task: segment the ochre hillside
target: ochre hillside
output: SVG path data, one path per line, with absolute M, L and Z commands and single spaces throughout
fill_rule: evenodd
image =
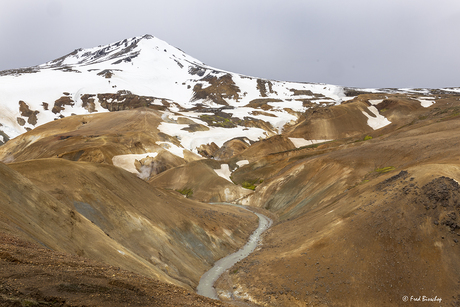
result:
M 285 82 L 249 77 L 212 68 L 160 40 L 148 35 L 90 49 L 79 49 L 59 59 L 31 68 L 0 72 L 0 306 L 419 306 L 460 306 L 460 89 L 355 89 L 323 84 Z M 223 273 L 214 285 L 219 301 L 195 294 L 201 278 L 218 260 L 244 247 L 259 223 L 254 212 L 266 214 L 273 222 L 251 254 Z

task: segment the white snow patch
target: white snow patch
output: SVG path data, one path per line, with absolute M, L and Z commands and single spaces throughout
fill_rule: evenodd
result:
M 380 114 L 379 113 L 378 109 L 374 106 L 369 106 L 368 108 L 370 112 L 374 114 L 376 116 L 375 117 L 370 115 L 366 112 L 362 111 L 362 112 L 368 119 L 367 124 L 372 128 L 375 130 L 382 128 L 392 123 L 386 118 Z
M 418 99 L 418 100 L 421 104 L 422 107 L 427 108 L 434 104 L 435 103 L 437 102 L 434 99 L 433 101 L 434 97 L 426 97 L 423 99 Z
M 117 250 L 120 254 L 124 255 L 126 254 L 122 251 L 121 250 Z
M 167 150 L 171 153 L 182 158 L 184 158 L 184 148 L 178 146 L 172 143 L 168 142 L 163 142 L 157 141 L 156 144 Z
M 269 123 L 275 128 L 278 133 L 281 133 L 284 125 L 288 123 L 293 124 L 297 119 L 297 117 L 287 112 L 282 109 L 275 109 L 274 111 L 268 110 L 262 112 L 273 115 L 275 116 L 264 115 L 258 114 L 260 115 L 254 115 L 253 112 L 262 110 L 246 107 L 240 107 L 235 109 L 223 110 L 223 112 L 231 114 L 234 117 L 242 118 L 247 117 L 255 118 Z M 304 107 L 302 112 L 306 111 Z
M 219 169 L 215 169 L 213 170 L 217 173 L 216 174 L 225 179 L 233 183 L 230 178 L 231 172 L 228 164 L 221 164 L 221 168 Z
M 291 109 L 298 112 L 305 112 L 305 108 L 302 101 L 294 100 L 293 101 L 289 101 L 273 102 L 267 102 L 268 105 L 278 109 L 290 108 Z
M 382 101 L 383 103 L 383 99 L 380 99 L 376 100 L 368 100 L 370 104 L 371 103 L 373 105 L 377 105 L 381 103 Z
M 455 92 L 460 92 L 460 88 L 442 88 L 442 90 L 446 91 Z
M 297 148 L 314 144 L 326 142 L 332 140 L 307 140 L 303 138 L 292 138 L 290 137 L 289 139 L 294 145 Z
M 342 102 L 352 100 L 357 97 L 355 96 L 352 96 L 348 97 L 342 97 L 341 100 Z
M 196 153 L 198 153 L 197 149 L 200 145 L 209 144 L 213 142 L 220 147 L 227 141 L 239 137 L 245 137 L 253 141 L 256 141 L 266 137 L 266 133 L 263 129 L 251 127 L 237 127 L 233 128 L 211 127 L 209 131 L 200 131 L 190 132 L 181 129 L 190 126 L 186 124 L 178 124 L 162 122 L 158 127 L 158 130 L 164 133 L 178 138 L 184 148 Z
M 3 135 L 0 135 L 0 142 L 4 142 L 4 138 Z
M 244 166 L 245 165 L 249 164 L 249 161 L 247 160 L 241 160 L 235 163 L 240 167 Z
M 129 172 L 136 174 L 139 174 L 135 166 L 135 160 L 139 160 L 147 157 L 151 157 L 153 158 L 157 156 L 159 154 L 156 152 L 152 153 L 136 154 L 131 154 L 114 156 L 112 159 L 113 165 L 124 169 Z

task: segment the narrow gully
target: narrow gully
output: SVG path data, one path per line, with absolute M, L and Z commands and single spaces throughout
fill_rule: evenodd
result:
M 240 205 L 225 203 L 217 203 L 222 204 L 236 206 L 252 212 L 258 216 L 259 220 L 258 228 L 251 234 L 247 243 L 238 251 L 218 260 L 211 269 L 203 274 L 197 287 L 197 293 L 204 296 L 214 299 L 219 299 L 215 287 L 214 289 L 214 284 L 217 280 L 226 270 L 230 268 L 238 262 L 245 258 L 254 251 L 258 244 L 259 243 L 261 234 L 269 228 L 273 223 L 271 219 L 262 214 L 254 212 Z

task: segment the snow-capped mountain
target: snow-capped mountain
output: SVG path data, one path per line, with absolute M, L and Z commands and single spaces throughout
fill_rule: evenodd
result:
M 338 104 L 344 97 L 343 88 L 331 85 L 283 82 L 244 76 L 210 67 L 180 50 L 153 36 L 146 35 L 121 41 L 113 44 L 87 49 L 78 49 L 65 56 L 38 66 L 0 72 L 0 142 L 4 142 L 41 124 L 74 114 L 82 114 L 118 110 L 143 106 L 160 109 L 165 112 L 165 122 L 160 129 L 184 140 L 183 146 L 191 150 L 200 144 L 214 142 L 219 146 L 228 139 L 245 136 L 253 140 L 279 132 L 285 124 L 297 120 L 297 113 L 314 106 Z M 190 117 L 197 123 L 211 128 L 208 132 L 198 131 L 194 137 L 195 141 L 185 141 L 191 132 L 181 130 L 182 126 L 173 120 L 178 116 Z

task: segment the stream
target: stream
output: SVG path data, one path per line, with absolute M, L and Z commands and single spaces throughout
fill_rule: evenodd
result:
M 197 293 L 204 296 L 214 299 L 219 299 L 215 287 L 214 289 L 214 284 L 221 275 L 239 261 L 245 258 L 254 251 L 258 244 L 262 233 L 272 225 L 272 220 L 262 214 L 251 211 L 259 217 L 259 226 L 251 235 L 246 245 L 236 252 L 218 260 L 210 270 L 203 274 L 197 288 Z M 244 209 L 250 211 L 243 206 L 227 203 L 218 203 L 221 204 L 236 206 Z

